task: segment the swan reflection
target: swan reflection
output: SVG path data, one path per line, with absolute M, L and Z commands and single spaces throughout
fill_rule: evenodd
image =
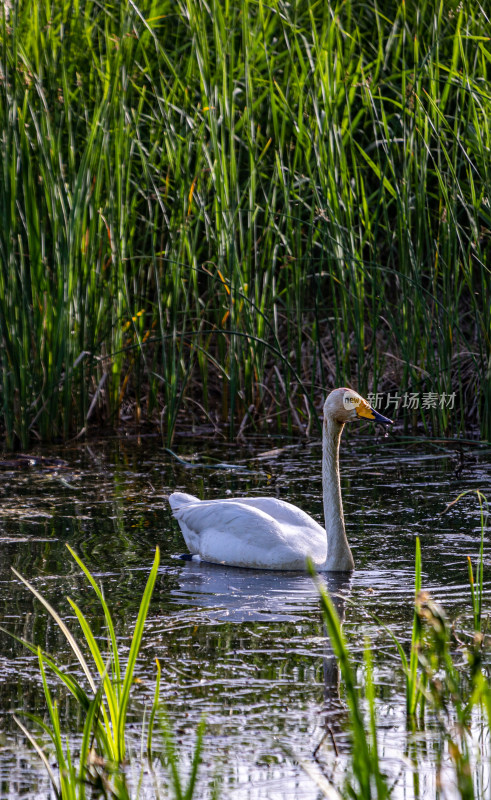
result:
M 317 585 L 311 577 L 303 572 L 285 572 L 228 567 L 201 562 L 185 561 L 177 577 L 178 587 L 171 589 L 172 600 L 179 605 L 196 606 L 214 612 L 209 614 L 214 620 L 240 623 L 251 621 L 275 622 L 280 621 L 297 621 L 303 618 L 310 618 L 319 608 L 319 593 Z M 351 580 L 350 575 L 339 573 L 318 575 L 318 581 L 330 592 L 341 619 L 344 615 L 344 603 L 342 598 L 350 594 Z

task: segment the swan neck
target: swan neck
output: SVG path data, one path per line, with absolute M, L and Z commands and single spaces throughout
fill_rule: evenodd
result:
M 329 570 L 348 571 L 353 569 L 354 564 L 351 552 L 346 536 L 341 493 L 339 462 L 339 450 L 341 437 L 344 425 L 328 417 L 324 419 L 323 430 L 322 467 L 323 499 L 326 532 L 327 538 L 327 556 L 325 568 Z

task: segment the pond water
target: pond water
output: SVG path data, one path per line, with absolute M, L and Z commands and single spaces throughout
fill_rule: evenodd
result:
M 64 639 L 46 613 L 10 571 L 12 565 L 34 585 L 77 630 L 66 594 L 79 603 L 102 638 L 105 633 L 98 604 L 64 545 L 69 542 L 102 584 L 125 652 L 157 544 L 161 549 L 161 564 L 137 670 L 139 681 L 134 688 L 134 750 L 138 754 L 143 710 L 150 705 L 155 682 L 155 657 L 159 658 L 163 671 L 162 691 L 174 728 L 184 772 L 188 769 L 198 722 L 204 713 L 207 725 L 199 798 L 210 798 L 218 781 L 221 797 L 236 800 L 312 800 L 321 796 L 311 775 L 324 773 L 340 786 L 348 752 L 347 711 L 339 676 L 321 621 L 317 588 L 307 575 L 226 568 L 176 559 L 186 550 L 177 524 L 171 516 L 165 496 L 176 488 L 203 496 L 274 495 L 297 504 L 322 521 L 320 443 L 291 444 L 268 438 L 240 448 L 223 443 L 179 438 L 174 447 L 180 456 L 204 465 L 188 469 L 150 437 L 97 441 L 42 453 L 63 458 L 68 466 L 56 469 L 40 464 L 26 470 L 6 469 L 0 472 L 0 625 L 41 646 L 77 670 Z M 466 498 L 442 516 L 445 506 L 465 489 L 490 487 L 490 449 L 369 434 L 344 436 L 341 457 L 342 485 L 347 531 L 357 568 L 351 576 L 326 575 L 322 578 L 335 599 L 350 647 L 360 663 L 367 636 L 374 651 L 381 760 L 397 798 L 437 797 L 438 733 L 429 726 L 420 740 L 417 769 L 409 762 L 402 677 L 391 641 L 373 614 L 405 644 L 410 640 L 414 593 L 415 536 L 421 537 L 424 585 L 458 623 L 471 617 L 466 556 L 477 559 L 481 534 L 476 499 Z M 4 633 L 0 633 L 0 798 L 53 796 L 44 769 L 11 718 L 14 712 L 44 713 L 45 705 L 36 657 Z M 73 704 L 60 693 L 62 722 L 75 733 L 78 722 Z M 486 787 L 490 775 L 485 760 L 476 769 L 476 781 Z M 149 776 L 143 775 L 143 796 L 155 796 Z M 238 465 L 240 470 L 209 468 L 216 462 Z M 444 797 L 455 796 L 449 769 Z M 491 590 L 488 572 L 485 576 L 486 597 Z

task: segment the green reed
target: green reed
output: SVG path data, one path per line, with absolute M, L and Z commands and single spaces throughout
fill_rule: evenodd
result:
M 474 630 L 474 634 L 479 642 L 483 634 L 482 627 L 483 593 L 484 565 L 484 550 L 485 532 L 487 525 L 489 514 L 489 509 L 487 497 L 483 494 L 481 490 L 467 490 L 461 493 L 455 500 L 448 504 L 443 513 L 445 513 L 454 505 L 464 497 L 470 494 L 475 494 L 479 503 L 480 517 L 480 528 L 481 532 L 479 556 L 476 566 L 476 577 L 474 574 L 471 557 L 468 555 L 468 574 L 471 596 L 473 612 Z
M 319 586 L 322 612 L 336 659 L 342 676 L 349 713 L 349 726 L 352 739 L 351 743 L 353 780 L 347 787 L 347 796 L 368 800 L 372 798 L 382 799 L 389 796 L 389 787 L 381 770 L 377 742 L 377 726 L 375 704 L 375 690 L 373 678 L 373 665 L 370 647 L 367 642 L 364 657 L 364 664 L 366 676 L 365 694 L 368 704 L 368 720 L 366 724 L 363 706 L 363 692 L 357 685 L 354 665 L 342 629 L 342 625 L 331 599 L 323 587 Z
M 107 630 L 108 653 L 102 653 L 89 621 L 74 601 L 67 598 L 78 620 L 83 636 L 81 646 L 55 610 L 32 585 L 13 569 L 14 574 L 22 581 L 52 617 L 65 637 L 84 674 L 87 687 L 59 664 L 54 656 L 47 654 L 30 642 L 18 640 L 38 656 L 39 665 L 50 723 L 46 723 L 43 718 L 27 713 L 23 715 L 34 724 L 42 738 L 26 727 L 20 719 L 15 720 L 36 751 L 46 767 L 56 797 L 65 800 L 83 800 L 87 796 L 114 797 L 123 800 L 140 796 L 128 788 L 123 766 L 133 758 L 127 746 L 129 704 L 131 688 L 134 682 L 136 661 L 140 650 L 145 624 L 159 566 L 160 556 L 158 547 L 142 598 L 131 641 L 126 667 L 123 674 L 113 619 L 101 589 L 79 556 L 68 546 L 69 551 L 94 591 L 103 611 Z M 146 735 L 148 764 L 152 771 L 155 759 L 161 760 L 167 770 L 176 800 L 191 800 L 194 795 L 204 733 L 204 720 L 199 724 L 189 779 L 186 784 L 180 774 L 178 753 L 169 722 L 161 707 L 160 696 L 161 667 L 157 660 L 157 681 Z M 53 672 L 61 684 L 75 699 L 85 716 L 80 746 L 74 751 L 61 727 L 58 701 L 53 698 L 46 676 L 47 671 Z M 46 739 L 54 751 L 58 775 L 54 771 Z M 157 734 L 164 747 L 156 752 L 152 742 Z M 94 666 L 87 660 L 86 653 L 91 657 Z
M 210 419 L 235 435 L 242 423 L 309 431 L 320 395 L 332 385 L 350 383 L 361 391 L 457 393 L 454 411 L 437 403 L 419 414 L 427 431 L 456 432 L 475 422 L 485 437 L 491 438 L 489 227 L 490 142 L 489 33 L 485 16 L 471 2 L 392 4 L 246 2 L 146 0 L 99 5 L 91 0 L 59 0 L 50 4 L 15 2 L 0 24 L 0 316 L 3 431 L 9 445 L 78 434 L 92 424 L 147 419 L 159 425 L 167 445 L 183 418 Z M 400 410 L 407 427 L 416 423 L 413 410 Z
M 442 752 L 446 750 L 454 770 L 458 795 L 465 800 L 482 796 L 474 785 L 472 774 L 474 760 L 485 755 L 476 756 L 476 743 L 472 736 L 472 719 L 475 709 L 481 715 L 485 741 L 491 727 L 491 690 L 483 661 L 484 634 L 482 620 L 485 513 L 486 499 L 480 490 L 468 490 L 452 502 L 447 509 L 471 491 L 476 491 L 480 508 L 481 534 L 476 581 L 469 558 L 469 578 L 473 623 L 473 631 L 465 636 L 469 643 L 465 645 L 455 635 L 443 608 L 422 589 L 422 565 L 420 542 L 416 539 L 415 570 L 415 597 L 414 614 L 408 658 L 404 647 L 388 627 L 375 618 L 395 645 L 400 661 L 401 675 L 405 678 L 408 733 L 408 753 L 413 762 L 416 775 L 418 770 L 418 744 L 412 737 L 424 731 L 427 724 L 436 725 L 440 739 L 437 769 L 441 768 Z M 366 642 L 362 664 L 364 677 L 362 683 L 356 680 L 355 663 L 342 629 L 342 624 L 327 592 L 320 586 L 321 609 L 343 682 L 343 692 L 348 710 L 348 727 L 351 738 L 350 763 L 344 788 L 346 797 L 383 798 L 391 794 L 380 760 L 378 743 L 376 702 L 377 694 L 370 643 Z M 324 790 L 326 797 L 340 796 L 330 784 Z M 419 784 L 415 779 L 415 796 L 419 797 Z
M 468 653 L 468 667 L 464 676 L 462 667 L 457 668 L 450 646 L 451 631 L 443 609 L 428 597 L 419 597 L 416 607 L 422 633 L 417 652 L 420 713 L 417 726 L 410 724 L 408 732 L 408 749 L 417 772 L 418 747 L 412 740 L 410 731 L 424 730 L 426 717 L 437 723 L 441 749 L 447 748 L 455 773 L 459 796 L 463 798 L 476 798 L 471 771 L 473 746 L 469 732 L 473 709 L 479 708 L 486 713 L 488 728 L 491 720 L 491 690 L 482 669 L 478 650 L 471 648 Z M 378 798 L 389 797 L 391 792 L 381 763 L 378 742 L 378 719 L 376 709 L 377 690 L 373 672 L 372 656 L 370 646 L 366 644 L 363 662 L 364 680 L 362 687 L 355 682 L 354 662 L 343 634 L 340 620 L 330 598 L 321 590 L 321 606 L 333 648 L 340 668 L 349 715 L 348 728 L 351 738 L 349 766 L 342 797 Z M 406 675 L 408 722 L 415 722 L 410 707 L 414 701 L 413 685 L 409 679 L 412 675 L 404 656 L 401 660 L 402 672 Z M 330 784 L 325 790 L 326 797 L 334 796 Z

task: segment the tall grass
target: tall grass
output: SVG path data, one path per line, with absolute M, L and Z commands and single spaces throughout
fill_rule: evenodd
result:
M 408 658 L 404 648 L 390 629 L 382 625 L 395 645 L 400 659 L 400 669 L 405 679 L 408 740 L 414 772 L 418 772 L 418 740 L 428 724 L 437 728 L 440 737 L 436 768 L 441 771 L 442 753 L 446 752 L 454 771 L 457 796 L 466 800 L 484 796 L 473 783 L 473 771 L 476 761 L 484 761 L 491 728 L 491 689 L 483 656 L 484 635 L 482 621 L 485 516 L 483 510 L 488 503 L 482 492 L 476 490 L 480 508 L 481 539 L 477 564 L 477 583 L 469 560 L 469 578 L 473 626 L 471 633 L 466 631 L 466 644 L 456 639 L 444 610 L 422 587 L 422 565 L 420 542 L 416 539 L 414 617 Z M 334 604 L 324 588 L 320 585 L 321 610 L 343 681 L 343 692 L 347 706 L 351 751 L 343 795 L 365 800 L 390 796 L 391 791 L 381 763 L 378 740 L 377 695 L 370 644 L 366 642 L 363 660 L 363 681 L 357 680 L 357 671 Z M 472 730 L 475 711 L 482 722 L 483 735 L 477 744 Z M 329 784 L 324 789 L 325 797 L 341 796 L 332 792 L 333 787 Z M 415 796 L 420 797 L 419 784 L 415 783 Z M 449 507 L 469 493 L 464 491 Z
M 121 668 L 121 658 L 112 617 L 104 596 L 91 573 L 73 550 L 67 547 L 97 596 L 104 614 L 107 635 L 108 653 L 102 653 L 89 621 L 78 606 L 68 598 L 80 626 L 82 635 L 81 645 L 56 611 L 34 587 L 12 568 L 17 578 L 21 580 L 52 617 L 66 639 L 84 675 L 82 682 L 57 662 L 56 657 L 47 654 L 30 642 L 20 640 L 28 649 L 37 654 L 50 725 L 42 717 L 24 714 L 35 726 L 37 733 L 26 727 L 20 719 L 15 720 L 38 754 L 47 769 L 55 796 L 61 800 L 84 800 L 87 796 L 127 800 L 141 796 L 141 777 L 136 788 L 127 784 L 126 769 L 134 758 L 128 747 L 128 712 L 131 688 L 135 678 L 135 666 L 141 645 L 145 624 L 158 570 L 160 556 L 158 547 L 142 598 L 124 673 Z M 152 773 L 154 761 L 160 759 L 166 768 L 175 800 L 192 800 L 195 791 L 204 733 L 204 719 L 198 727 L 188 781 L 183 780 L 179 766 L 179 755 L 169 722 L 161 709 L 160 694 L 161 667 L 157 659 L 157 681 L 146 736 L 147 765 Z M 76 747 L 70 745 L 70 738 L 63 732 L 59 712 L 59 703 L 53 696 L 47 680 L 47 672 L 54 673 L 62 688 L 73 696 L 84 716 L 81 744 Z M 157 734 L 162 745 L 155 751 L 153 743 Z M 53 769 L 52 752 L 57 760 Z M 158 781 L 154 791 L 159 796 Z
M 420 597 L 416 607 L 423 631 L 418 650 L 418 669 L 424 677 L 422 712 L 416 725 L 409 725 L 408 737 L 414 772 L 418 773 L 418 758 L 417 735 L 421 736 L 428 721 L 437 728 L 439 738 L 436 768 L 441 769 L 442 753 L 446 752 L 453 768 L 458 797 L 464 800 L 483 796 L 474 787 L 472 771 L 476 759 L 485 759 L 486 737 L 479 743 L 479 752 L 472 734 L 473 713 L 477 711 L 483 721 L 483 730 L 489 732 L 491 721 L 491 688 L 482 666 L 478 646 L 472 645 L 467 652 L 467 667 L 456 666 L 461 657 L 453 652 L 451 630 L 443 609 L 429 597 Z M 370 646 L 366 645 L 363 664 L 364 681 L 360 687 L 355 680 L 355 667 L 334 606 L 326 593 L 321 589 L 321 606 L 343 680 L 345 697 L 349 715 L 350 755 L 343 796 L 364 799 L 389 797 L 391 792 L 379 753 L 378 736 L 377 695 Z M 407 681 L 407 708 L 411 707 L 413 686 Z M 324 795 L 331 797 L 329 785 Z M 406 673 L 404 658 L 400 664 Z M 408 716 L 408 722 L 415 723 L 412 717 Z M 414 795 L 420 796 L 418 787 Z
M 48 4 L 17 0 L 9 12 L 4 7 L 0 35 L 0 292 L 2 427 L 9 446 L 77 434 L 96 422 L 115 424 L 121 419 L 154 420 L 169 445 L 177 425 L 206 418 L 235 436 L 242 423 L 308 431 L 316 419 L 315 405 L 326 387 L 351 382 L 362 392 L 456 392 L 455 409 L 431 405 L 419 413 L 428 431 L 451 432 L 477 422 L 484 437 L 491 438 L 490 287 L 490 160 L 489 23 L 485 10 L 469 2 L 398 4 L 242 2 L 146 0 L 99 4 L 89 0 L 61 0 Z M 407 426 L 413 423 L 413 410 L 400 409 Z
M 479 556 L 476 566 L 476 574 L 475 576 L 471 558 L 472 557 L 468 556 L 468 574 L 471 593 L 474 625 L 474 634 L 480 641 L 483 636 L 483 598 L 484 562 L 484 551 L 485 531 L 488 525 L 489 511 L 489 506 L 487 498 L 479 489 L 463 491 L 455 500 L 448 504 L 443 513 L 446 513 L 452 506 L 463 498 L 471 494 L 475 494 L 479 504 L 481 534 Z

